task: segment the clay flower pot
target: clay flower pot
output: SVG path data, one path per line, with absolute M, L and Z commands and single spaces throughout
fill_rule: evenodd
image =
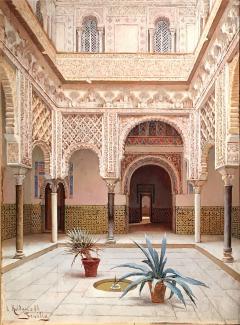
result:
M 157 283 L 153 291 L 152 288 L 152 282 L 148 282 L 149 287 L 151 295 L 151 299 L 153 303 L 162 303 L 164 302 L 164 298 L 166 289 L 166 287 L 163 282 Z
M 82 263 L 84 267 L 85 271 L 85 276 L 88 277 L 96 277 L 97 275 L 97 271 L 100 260 L 99 258 L 93 258 L 89 259 L 85 258 L 82 258 Z

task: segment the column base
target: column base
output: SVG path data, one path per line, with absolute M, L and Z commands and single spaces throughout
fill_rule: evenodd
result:
M 195 237 L 195 243 L 200 243 L 201 242 L 201 238 L 197 237 Z
M 234 259 L 232 255 L 232 252 L 224 252 L 224 255 L 222 261 L 226 263 L 231 263 L 235 260 Z
M 21 259 L 25 257 L 25 253 L 24 255 L 23 251 L 17 251 L 14 256 L 13 259 Z
M 106 243 L 107 244 L 116 244 L 116 240 L 113 238 L 107 238 Z

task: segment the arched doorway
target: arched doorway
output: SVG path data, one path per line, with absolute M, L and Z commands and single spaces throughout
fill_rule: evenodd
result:
M 166 170 L 159 166 L 149 164 L 139 167 L 132 175 L 130 183 L 129 204 L 129 224 L 137 224 L 141 225 L 152 224 L 152 225 L 156 224 L 161 225 L 163 229 L 171 229 L 172 225 L 172 191 L 171 180 Z
M 64 232 L 65 230 L 65 192 L 64 185 L 61 183 L 58 184 L 57 195 L 57 209 L 58 227 L 58 231 L 60 232 Z M 52 227 L 51 202 L 51 194 L 52 192 L 50 184 L 48 183 L 45 188 L 45 231 L 51 231 Z

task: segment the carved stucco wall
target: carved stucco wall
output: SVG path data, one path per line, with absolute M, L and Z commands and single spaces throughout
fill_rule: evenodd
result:
M 62 34 L 61 38 L 56 37 L 56 46 L 59 51 L 76 51 L 77 43 L 77 36 L 76 29 L 81 28 L 84 17 L 92 16 L 96 17 L 98 23 L 98 27 L 104 29 L 104 38 L 105 52 L 147 52 L 149 45 L 148 37 L 149 29 L 153 29 L 156 19 L 160 17 L 164 17 L 168 19 L 170 23 L 170 27 L 172 31 L 172 35 L 176 34 L 176 45 L 177 51 L 186 52 L 194 49 L 190 46 L 189 38 L 197 40 L 196 3 L 196 1 L 188 1 L 182 6 L 182 1 L 174 0 L 176 1 L 161 1 L 161 3 L 150 3 L 146 1 L 139 1 L 132 4 L 128 1 L 115 2 L 109 1 L 102 2 L 96 1 L 65 1 L 64 4 L 57 2 L 56 11 L 56 35 Z M 190 43 L 194 46 L 193 41 Z M 129 34 L 132 37 L 128 38 Z
M 163 91 L 154 93 L 141 91 L 131 91 L 127 94 L 120 90 L 112 96 L 111 91 L 101 92 L 92 87 L 83 91 L 77 89 L 74 96 L 67 90 L 62 90 L 56 80 L 43 65 L 39 63 L 34 51 L 31 53 L 31 42 L 20 37 L 10 23 L 5 22 L 6 46 L 5 50 L 8 57 L 21 72 L 16 74 L 17 82 L 17 91 L 21 94 L 27 94 L 27 96 L 21 96 L 21 102 L 16 109 L 21 111 L 22 121 L 27 121 L 21 126 L 31 125 L 31 115 L 28 111 L 28 95 L 33 84 L 41 94 L 43 100 L 48 106 L 50 99 L 55 100 L 52 108 L 56 109 L 55 104 L 62 103 L 62 111 L 53 111 L 52 148 L 52 153 L 54 164 L 52 168 L 52 176 L 66 176 L 66 158 L 62 165 L 63 149 L 63 142 L 70 133 L 71 127 L 66 133 L 63 120 L 68 108 L 77 109 L 74 113 L 80 120 L 89 117 L 88 109 L 95 114 L 101 108 L 110 108 L 115 106 L 116 110 L 109 110 L 103 114 L 101 137 L 101 149 L 94 143 L 80 139 L 72 142 L 77 146 L 68 151 L 75 150 L 80 146 L 95 148 L 101 158 L 101 172 L 103 176 L 120 176 L 120 162 L 124 152 L 124 145 L 127 134 L 136 124 L 146 120 L 153 120 L 157 119 L 169 122 L 181 133 L 184 143 L 184 156 L 189 162 L 189 177 L 195 179 L 198 175 L 199 157 L 196 157 L 196 152 L 199 152 L 200 140 L 194 130 L 198 128 L 199 121 L 193 114 L 189 115 L 189 111 L 185 112 L 174 111 L 174 114 L 167 115 L 161 111 L 155 113 L 144 111 L 144 114 L 118 114 L 122 108 L 140 108 L 144 109 L 162 107 L 171 109 L 186 108 L 184 101 L 191 101 L 188 91 L 186 98 L 184 92 L 180 92 L 181 100 L 177 101 L 179 90 Z M 198 104 L 207 88 L 215 79 L 214 73 L 219 70 L 219 62 L 223 62 L 224 56 L 227 52 L 228 48 L 234 41 L 238 22 L 236 21 L 237 9 L 237 3 L 233 1 L 227 10 L 220 25 L 221 30 L 213 40 L 209 50 L 204 57 L 205 63 L 201 63 L 201 68 L 197 70 L 191 90 L 195 100 L 193 104 Z M 226 101 L 227 95 L 220 91 L 229 85 L 223 79 L 221 71 L 216 83 L 216 116 L 218 128 L 216 132 L 217 145 L 217 165 L 221 159 L 222 151 L 226 161 L 225 150 L 228 156 L 227 160 L 231 163 L 237 164 L 236 143 L 226 145 L 225 125 L 227 108 Z M 29 145 L 29 133 L 26 131 L 21 134 L 21 151 L 16 143 L 11 143 L 9 151 L 20 157 L 20 150 L 23 163 L 28 165 L 30 160 L 31 152 Z M 186 107 L 192 108 L 192 103 Z M 91 126 L 87 131 L 91 131 Z M 222 37 L 227 35 L 227 38 Z

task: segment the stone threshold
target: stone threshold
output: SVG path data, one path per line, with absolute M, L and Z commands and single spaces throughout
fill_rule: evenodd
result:
M 175 243 L 167 244 L 167 248 L 193 248 L 197 250 L 206 256 L 216 264 L 222 269 L 236 280 L 240 282 L 240 274 L 225 263 L 223 261 L 216 257 L 205 249 L 194 243 L 185 243 L 187 244 L 181 243 L 179 244 Z M 29 261 L 42 255 L 46 254 L 46 253 L 59 247 L 63 247 L 65 243 L 59 242 L 48 247 L 38 251 L 25 257 L 21 259 L 4 267 L 2 267 L 1 272 L 3 274 Z M 109 244 L 99 243 L 99 247 L 118 248 L 134 248 L 137 246 L 133 243 L 121 243 Z M 162 244 L 153 244 L 153 248 L 160 248 Z M 146 247 L 146 244 L 140 244 L 144 247 Z

